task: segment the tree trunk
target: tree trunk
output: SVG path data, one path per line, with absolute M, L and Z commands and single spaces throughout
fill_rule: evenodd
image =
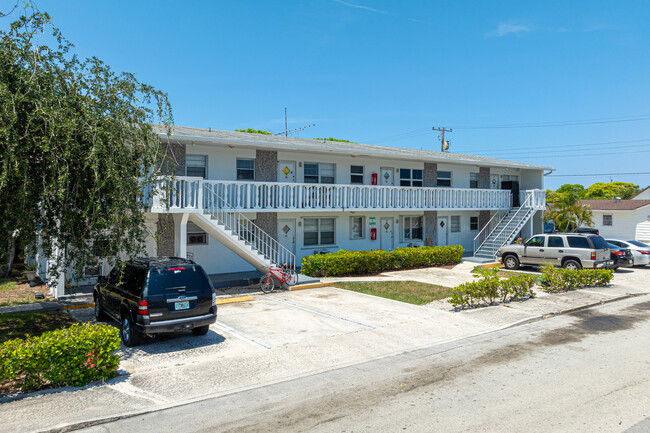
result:
M 8 257 L 6 275 L 5 273 L 5 278 L 9 278 L 11 275 L 12 268 L 15 254 L 15 236 L 16 235 L 12 234 L 9 239 L 8 244 Z

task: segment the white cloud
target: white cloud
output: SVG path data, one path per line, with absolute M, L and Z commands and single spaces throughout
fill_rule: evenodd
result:
M 349 7 L 361 9 L 376 13 L 384 14 L 388 14 L 388 12 L 386 11 L 381 10 L 372 8 L 367 6 L 359 5 L 354 4 L 346 2 L 342 0 L 333 0 L 333 1 L 338 3 Z
M 494 37 L 502 37 L 511 34 L 515 34 L 524 32 L 528 32 L 532 31 L 532 27 L 524 25 L 518 24 L 509 24 L 501 23 L 496 30 L 488 33 L 487 36 Z

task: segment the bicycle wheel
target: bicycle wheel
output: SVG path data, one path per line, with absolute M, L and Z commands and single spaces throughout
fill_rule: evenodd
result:
M 274 288 L 274 283 L 272 278 L 269 278 L 269 274 L 261 277 L 260 282 L 260 287 L 263 292 L 267 294 L 272 292 Z
M 295 270 L 291 269 L 289 269 L 285 272 L 288 274 L 288 278 L 287 282 L 289 286 L 292 286 L 297 284 L 298 282 L 298 275 Z

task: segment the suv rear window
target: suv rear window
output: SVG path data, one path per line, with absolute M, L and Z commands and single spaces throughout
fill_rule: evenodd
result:
M 567 238 L 569 246 L 573 248 L 580 248 L 591 249 L 591 247 L 586 237 L 576 236 L 568 236 Z
M 168 289 L 184 288 L 198 290 L 196 289 L 207 288 L 211 290 L 211 284 L 202 268 L 194 265 L 180 265 L 167 268 L 150 270 L 149 275 L 149 294 L 158 294 Z
M 605 249 L 609 248 L 607 243 L 605 239 L 600 236 L 589 236 L 589 238 L 594 246 L 595 249 Z

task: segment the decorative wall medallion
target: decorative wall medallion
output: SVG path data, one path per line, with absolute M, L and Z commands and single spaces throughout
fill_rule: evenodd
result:
M 285 165 L 285 168 L 281 171 L 286 175 L 287 175 L 292 171 L 287 167 Z
M 387 181 L 388 180 L 390 176 L 388 172 L 385 172 L 384 177 Z
M 440 222 L 440 227 L 444 228 L 445 224 L 445 222 L 443 221 Z
M 289 225 L 285 225 L 282 230 L 285 234 L 286 235 L 291 230 L 290 227 L 287 226 Z
M 384 228 L 387 230 L 390 228 L 390 224 L 387 222 L 384 224 Z

